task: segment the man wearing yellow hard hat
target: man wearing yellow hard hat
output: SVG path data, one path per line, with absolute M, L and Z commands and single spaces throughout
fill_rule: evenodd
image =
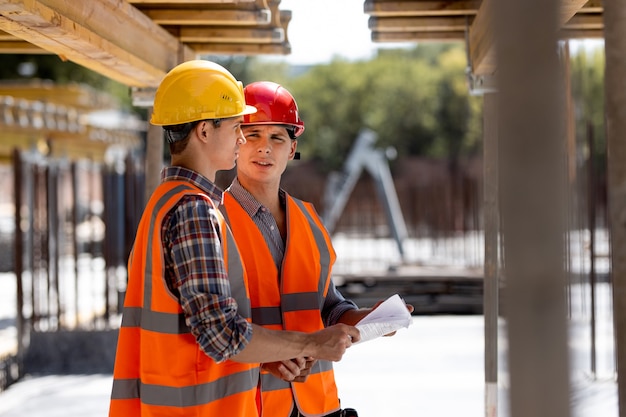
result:
M 149 200 L 139 225 L 128 266 L 129 276 L 115 363 L 109 416 L 258 416 L 256 397 L 259 375 L 259 363 L 277 361 L 306 356 L 333 361 L 339 360 L 353 341 L 360 340 L 356 327 L 340 324 L 311 333 L 266 329 L 251 323 L 250 304 L 245 269 L 231 233 L 217 207 L 222 203 L 222 192 L 214 183 L 216 171 L 232 169 L 238 156 L 239 146 L 246 142 L 241 130 L 244 115 L 254 113 L 257 109 L 246 105 L 242 85 L 223 66 L 207 61 L 195 60 L 178 65 L 167 74 L 157 89 L 151 123 L 162 126 L 171 152 L 171 164 L 162 171 L 161 182 Z

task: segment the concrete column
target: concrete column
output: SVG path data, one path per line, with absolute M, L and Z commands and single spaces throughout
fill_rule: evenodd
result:
M 611 250 L 611 276 L 613 283 L 613 296 L 616 356 L 617 364 L 619 417 L 626 417 L 626 162 L 626 16 L 626 10 L 623 0 L 604 0 L 605 50 L 606 59 L 605 82 L 606 118 L 607 126 L 608 182 L 609 215 Z
M 503 312 L 506 319 L 508 343 L 508 365 L 510 380 L 510 417 L 566 417 L 570 415 L 569 398 L 569 356 L 566 315 L 564 258 L 566 213 L 564 199 L 566 169 L 564 165 L 565 143 L 562 84 L 557 51 L 558 10 L 561 2 L 557 0 L 500 0 L 494 3 L 494 15 L 498 90 L 499 184 L 502 224 L 504 267 Z
M 498 118 L 496 94 L 488 93 L 483 96 L 483 128 L 484 204 L 484 283 L 483 300 L 485 356 L 484 360 L 485 370 L 485 417 L 496 417 L 498 406 L 498 331 L 499 301 L 499 260 L 498 253 L 499 241 L 498 237 L 499 233 L 498 180 L 498 143 L 497 126 Z

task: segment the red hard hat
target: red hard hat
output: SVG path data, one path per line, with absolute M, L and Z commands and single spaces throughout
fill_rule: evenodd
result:
M 253 114 L 245 114 L 242 126 L 261 124 L 276 124 L 285 125 L 293 127 L 293 140 L 304 132 L 304 124 L 299 116 L 297 104 L 292 95 L 284 88 L 280 85 L 269 81 L 262 81 L 249 84 L 244 89 L 245 100 L 247 105 L 256 107 L 257 112 Z

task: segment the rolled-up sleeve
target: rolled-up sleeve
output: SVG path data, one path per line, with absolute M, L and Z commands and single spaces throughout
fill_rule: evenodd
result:
M 351 300 L 345 299 L 343 295 L 339 292 L 331 280 L 322 311 L 322 318 L 326 327 L 336 324 L 342 315 L 347 311 L 357 309 L 357 305 Z
M 163 234 L 166 250 L 166 277 L 167 285 L 180 302 L 188 324 L 199 345 L 205 353 L 217 362 L 221 362 L 240 352 L 249 342 L 252 335 L 252 326 L 238 312 L 237 302 L 231 295 L 230 283 L 224 261 L 219 228 L 219 221 L 212 205 L 200 196 L 186 196 L 165 220 L 168 224 L 163 224 Z

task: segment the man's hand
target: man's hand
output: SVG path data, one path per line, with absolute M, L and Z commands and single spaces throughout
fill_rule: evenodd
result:
M 369 308 L 363 308 L 351 310 L 346 311 L 340 318 L 339 322 L 351 325 L 355 325 L 357 323 L 374 310 L 384 302 L 384 299 L 376 303 L 373 307 Z M 414 311 L 414 307 L 410 304 L 405 305 L 410 314 Z M 392 336 L 396 333 L 395 331 L 383 336 Z
M 334 361 L 339 361 L 345 352 L 353 343 L 360 340 L 360 334 L 358 329 L 353 326 L 342 324 L 337 324 L 307 335 L 312 340 L 308 345 L 312 345 L 312 350 L 307 350 L 309 356 L 319 359 Z
M 290 382 L 305 382 L 309 375 L 312 367 L 317 360 L 309 357 L 302 357 L 284 361 L 266 363 L 262 364 L 262 369 L 268 372 L 278 378 Z
M 300 376 L 296 377 L 293 382 L 305 382 L 309 375 L 313 366 L 317 361 L 316 359 L 309 357 L 305 357 L 305 363 L 303 368 L 301 369 Z

